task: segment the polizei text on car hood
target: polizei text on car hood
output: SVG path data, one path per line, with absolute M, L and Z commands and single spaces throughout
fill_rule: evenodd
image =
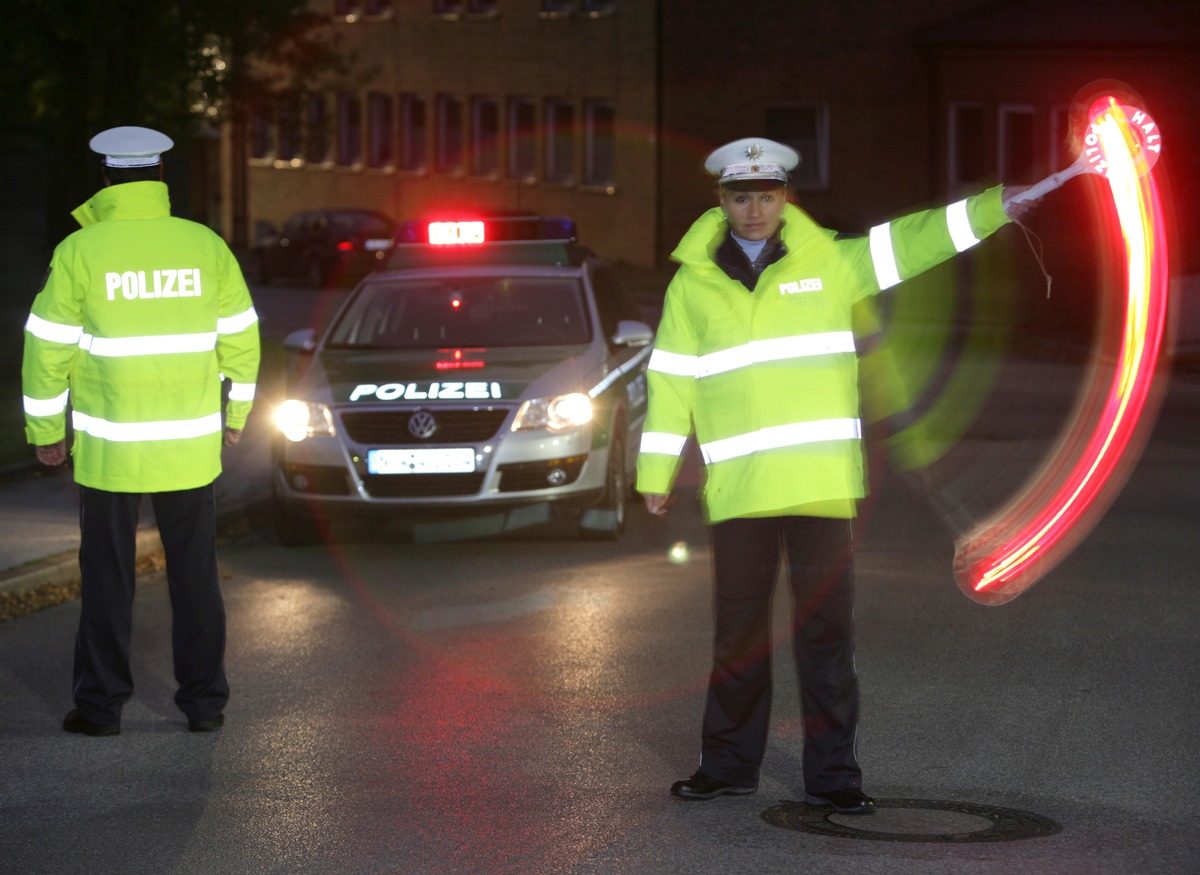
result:
M 533 392 L 537 394 L 587 390 L 586 378 L 594 367 L 586 346 L 513 349 L 496 348 L 407 351 L 361 351 L 323 350 L 319 356 L 318 367 L 308 376 L 318 382 L 323 371 L 330 400 L 337 405 L 375 402 L 442 403 L 517 401 Z M 306 379 L 310 387 L 316 388 L 315 383 Z

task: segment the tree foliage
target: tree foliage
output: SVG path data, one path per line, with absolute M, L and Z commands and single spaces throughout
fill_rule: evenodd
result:
M 305 0 L 7 0 L 5 7 L 5 63 L 0 66 L 0 151 L 40 150 L 49 153 L 55 169 L 48 198 L 54 215 L 83 189 L 94 188 L 95 165 L 88 159 L 87 142 L 98 131 L 117 125 L 140 125 L 157 128 L 180 142 L 222 118 L 238 117 L 245 107 L 273 93 L 303 89 L 314 78 L 343 68 L 337 49 L 324 24 L 329 18 L 309 12 Z M 83 183 L 84 172 L 94 182 Z M 201 104 L 209 113 L 196 112 Z
M 68 140 L 80 130 L 95 131 L 117 124 L 142 124 L 180 135 L 202 120 L 190 107 L 198 86 L 228 112 L 265 91 L 278 90 L 337 65 L 336 47 L 320 37 L 324 19 L 308 11 L 305 0 L 104 0 L 8 0 L 5 30 L 6 61 L 0 74 L 4 126 L 10 138 L 18 132 L 51 142 Z M 226 69 L 213 69 L 213 57 L 202 50 L 216 42 Z M 275 63 L 254 68 L 237 61 L 253 56 Z

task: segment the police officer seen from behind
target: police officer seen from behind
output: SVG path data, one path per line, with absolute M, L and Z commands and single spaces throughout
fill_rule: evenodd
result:
M 704 505 L 710 528 L 715 584 L 714 656 L 703 719 L 700 768 L 673 785 L 670 793 L 685 801 L 755 793 L 766 746 L 771 696 L 770 597 L 782 558 L 787 557 L 793 650 L 798 672 L 804 732 L 803 773 L 806 802 L 845 813 L 871 813 L 875 802 L 864 792 L 856 747 L 860 695 L 853 660 L 852 520 L 864 490 L 855 342 L 851 329 L 851 306 L 972 246 L 1009 221 L 1004 203 L 1021 189 L 994 188 L 948 207 L 914 213 L 875 228 L 866 239 L 839 239 L 788 201 L 788 174 L 800 161 L 795 150 L 763 138 L 732 141 L 709 155 L 704 168 L 718 179 L 720 205 L 698 218 L 672 254 L 680 265 L 668 288 L 649 370 L 649 408 L 638 459 L 638 488 L 651 515 L 664 514 L 688 437 L 694 432 L 705 466 Z
M 225 617 L 216 564 L 214 481 L 221 470 L 221 448 L 237 443 L 252 405 L 260 356 L 257 317 L 238 264 L 223 240 L 204 226 L 172 216 L 160 156 L 174 144 L 165 134 L 142 127 L 117 127 L 96 135 L 89 146 L 101 155 L 105 187 L 73 214 L 83 227 L 58 245 L 26 326 L 22 377 L 28 438 L 43 465 L 57 466 L 66 459 L 66 411 L 71 408 L 73 472 L 80 489 L 82 599 L 74 662 L 74 707 L 63 720 L 65 731 L 95 736 L 118 735 L 123 705 L 134 691 L 129 656 L 138 514 L 141 494 L 149 493 L 164 549 L 173 620 L 172 641 L 177 692 L 174 697 L 192 732 L 219 730 L 229 690 L 224 669 Z M 229 383 L 222 423 L 222 377 Z

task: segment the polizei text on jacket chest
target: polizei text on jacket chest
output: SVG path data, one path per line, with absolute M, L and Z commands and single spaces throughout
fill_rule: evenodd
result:
M 164 269 L 117 272 L 106 272 L 105 283 L 108 301 L 114 301 L 118 293 L 127 300 L 188 297 L 201 296 L 201 277 L 199 268 L 185 268 L 183 269 Z

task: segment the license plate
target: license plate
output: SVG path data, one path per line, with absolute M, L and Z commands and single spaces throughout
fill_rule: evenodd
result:
M 470 448 L 439 448 L 437 449 L 383 449 L 369 450 L 367 456 L 367 469 L 370 474 L 426 474 L 471 473 L 475 471 L 475 451 Z
M 368 251 L 372 251 L 383 250 L 391 247 L 392 241 L 388 239 L 366 239 L 364 242 L 364 248 Z

